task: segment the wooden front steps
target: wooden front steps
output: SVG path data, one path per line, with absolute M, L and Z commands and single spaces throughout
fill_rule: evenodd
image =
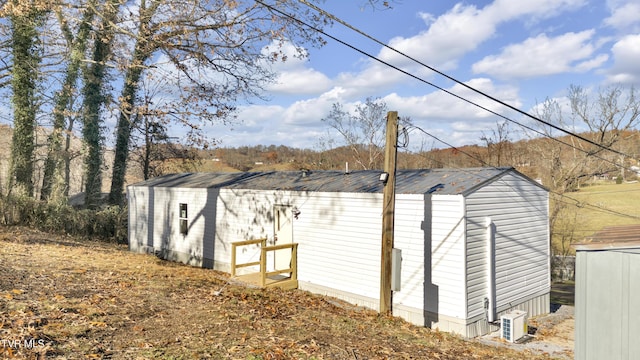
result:
M 279 287 L 285 289 L 298 289 L 297 270 L 297 243 L 286 244 L 271 246 L 266 246 L 266 239 L 258 239 L 256 240 L 249 240 L 231 243 L 232 247 L 231 276 L 238 280 L 265 288 L 270 287 Z M 291 260 L 289 268 L 271 271 L 267 271 L 266 260 L 268 251 L 276 251 L 284 249 L 291 249 Z M 244 246 L 256 245 L 260 244 L 260 257 L 259 261 L 244 263 L 237 263 L 237 248 Z M 260 265 L 260 271 L 241 275 L 237 275 L 237 268 L 256 266 Z M 282 274 L 290 274 L 287 276 Z
M 249 273 L 251 274 L 237 275 L 234 278 L 239 281 L 255 285 L 261 287 L 266 288 L 273 287 L 277 287 L 285 289 L 298 289 L 298 281 L 293 279 L 289 277 L 271 278 L 267 277 L 263 286 L 260 273 Z

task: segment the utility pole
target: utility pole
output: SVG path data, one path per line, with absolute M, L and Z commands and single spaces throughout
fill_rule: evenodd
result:
M 381 314 L 390 314 L 392 310 L 392 292 L 391 288 L 392 266 L 392 251 L 394 244 L 394 224 L 395 202 L 395 180 L 397 153 L 398 129 L 398 115 L 397 111 L 390 111 L 387 116 L 386 139 L 385 150 L 384 171 L 387 175 L 383 191 L 383 212 L 382 235 L 381 260 L 380 297 L 380 308 L 379 310 Z

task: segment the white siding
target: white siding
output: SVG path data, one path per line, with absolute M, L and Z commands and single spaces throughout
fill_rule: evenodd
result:
M 208 189 L 178 188 L 170 188 L 156 187 L 150 188 L 130 186 L 129 191 L 130 217 L 130 234 L 134 234 L 130 240 L 130 247 L 138 251 L 168 251 L 167 259 L 179 261 L 198 266 L 211 266 L 214 253 L 212 233 L 215 233 L 215 200 L 217 196 L 217 191 Z M 179 214 L 180 204 L 187 204 L 188 233 L 184 235 L 180 233 Z
M 273 240 L 273 205 L 285 205 L 296 206 L 300 212 L 298 219 L 293 219 L 293 241 L 298 243 L 298 280 L 368 297 L 379 298 L 379 290 L 382 202 L 382 194 L 334 193 L 315 193 L 257 190 L 237 190 L 223 189 L 218 203 L 216 245 L 216 262 L 229 262 L 231 257 L 231 242 L 264 237 Z M 247 259 L 258 254 L 250 249 L 248 254 L 240 253 L 238 259 Z
M 534 295 L 550 289 L 548 210 L 548 195 L 547 191 L 519 176 L 510 173 L 469 195 L 466 202 L 467 214 L 467 286 L 468 318 L 484 314 L 484 298 L 488 296 L 487 267 L 487 240 L 485 220 L 488 216 L 495 225 L 495 239 L 496 307 L 499 309 L 515 305 Z
M 155 225 L 153 235 L 155 249 L 170 250 L 187 257 L 179 260 L 187 263 L 201 266 L 205 258 L 211 260 L 213 256 L 213 234 L 215 230 L 215 203 L 217 196 L 217 190 L 185 188 L 168 188 L 156 187 L 154 191 L 154 221 Z M 187 204 L 188 233 L 184 235 L 180 233 L 179 214 L 180 204 Z
M 425 275 L 425 262 L 424 245 L 426 241 L 426 236 L 424 232 L 425 212 L 424 195 L 413 195 L 397 194 L 396 199 L 394 233 L 394 247 L 402 250 L 401 290 L 393 294 L 394 306 L 402 305 L 421 310 L 424 306 L 424 293 L 429 289 Z
M 334 288 L 339 291 L 348 292 L 371 298 L 379 299 L 381 241 L 382 227 L 382 194 L 334 193 L 313 193 L 302 203 L 296 204 L 301 212 L 299 219 L 294 221 L 294 241 L 300 244 L 298 250 L 299 279 L 313 284 Z
M 402 250 L 402 290 L 394 293 L 394 304 L 436 313 L 443 317 L 461 319 L 465 319 L 465 283 L 464 248 L 464 199 L 460 195 L 398 195 L 396 201 L 395 226 L 395 247 Z M 430 246 L 426 250 L 425 245 Z
M 298 196 L 287 191 L 222 189 L 218 198 L 216 220 L 217 225 L 215 237 L 216 250 L 215 259 L 218 268 L 223 269 L 231 264 L 231 243 L 244 240 L 266 238 L 268 245 L 273 245 L 274 235 L 274 209 L 276 205 L 293 205 Z M 240 247 L 237 254 L 237 263 L 258 261 L 260 256 L 259 245 Z M 294 242 L 297 242 L 295 237 L 296 227 L 296 220 L 294 220 Z M 271 252 L 266 263 L 271 267 Z
M 128 233 L 129 247 L 131 251 L 140 252 L 147 252 L 153 245 L 152 240 L 150 237 L 149 229 L 153 227 L 149 220 L 150 189 L 145 187 L 128 187 L 128 194 L 129 204 Z
M 432 195 L 432 230 L 431 248 L 432 256 L 432 282 L 437 291 L 437 307 L 433 308 L 431 304 L 427 303 L 425 310 L 456 318 L 464 319 L 466 310 L 465 267 L 465 233 L 464 210 L 464 198 L 460 195 Z

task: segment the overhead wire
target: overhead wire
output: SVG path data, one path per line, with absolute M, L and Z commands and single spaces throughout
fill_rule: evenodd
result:
M 430 81 L 426 80 L 377 57 L 326 32 L 295 17 L 260 0 L 254 0 L 258 3 L 315 31 L 320 33 L 337 42 L 357 52 L 382 64 L 408 76 L 446 93 L 460 100 L 505 120 L 513 123 L 523 128 L 554 141 L 579 151 L 617 167 L 622 167 L 628 170 L 630 169 L 611 160 L 604 158 L 593 152 L 576 146 L 555 137 L 552 137 L 541 131 L 516 121 L 510 118 L 442 87 Z M 313 8 L 331 18 L 383 46 L 394 51 L 419 64 L 469 89 L 505 106 L 553 128 L 603 149 L 628 158 L 636 158 L 630 155 L 608 147 L 559 127 L 536 117 L 512 106 L 492 96 L 482 92 L 450 76 L 403 53 L 387 45 L 354 27 L 322 9 L 304 0 L 297 0 Z
M 620 151 L 616 150 L 572 132 L 561 127 L 532 115 L 489 94 L 475 88 L 441 71 L 394 48 L 366 33 L 344 21 L 336 16 L 317 6 L 308 2 L 307 0 L 297 0 L 300 2 L 323 14 L 333 20 L 386 48 L 438 74 L 476 93 L 534 120 L 566 134 L 577 138 L 604 150 L 610 151 L 616 154 L 633 158 L 633 157 Z M 548 135 L 528 127 L 480 105 L 470 101 L 428 82 L 411 75 L 409 75 L 458 98 L 504 119 L 515 123 L 539 134 L 549 137 Z M 312 27 L 300 20 L 296 19 L 301 23 L 335 40 L 335 38 L 327 34 L 323 30 Z M 364 54 L 387 65 L 387 63 L 368 54 Z M 397 70 L 396 66 L 392 66 Z M 406 74 L 408 72 L 401 71 Z M 571 146 L 573 145 L 565 144 Z
M 334 36 L 327 33 L 323 30 L 315 27 L 293 16 L 259 0 L 254 1 L 317 32 L 357 52 L 382 64 L 419 81 L 427 84 L 454 97 L 522 127 L 570 147 L 583 152 L 619 167 L 620 165 L 610 160 L 604 158 L 568 143 L 562 141 L 516 121 L 452 92 L 381 59 Z M 385 44 L 343 21 L 331 14 L 304 0 L 297 0 L 300 2 L 313 8 L 355 31 L 383 46 L 465 87 L 498 103 L 548 126 L 603 149 L 626 157 L 633 158 L 633 157 L 620 151 L 609 148 L 603 145 L 538 118 L 512 106 L 492 96 L 478 90 L 450 76 L 403 53 Z M 416 127 L 425 134 L 462 153 L 475 159 L 488 166 L 490 166 L 485 162 L 476 158 L 452 145 L 445 142 L 420 128 Z M 623 213 L 589 204 L 586 204 L 596 209 L 619 215 L 636 219 L 640 219 L 640 217 Z M 580 201 L 559 193 L 551 192 L 557 195 L 574 201 L 578 204 Z
M 569 205 L 573 205 L 579 207 L 588 207 L 594 210 L 607 213 L 618 216 L 630 218 L 636 220 L 640 220 L 640 216 L 633 215 L 624 213 L 582 201 L 569 196 L 564 193 L 557 192 L 552 190 L 548 190 L 553 194 L 558 196 L 562 199 L 568 199 L 575 203 L 563 202 Z M 434 135 L 417 126 L 412 126 L 412 128 L 418 130 L 426 135 L 431 137 L 437 141 L 446 145 L 464 155 L 468 156 L 486 166 L 496 169 L 496 167 L 491 165 L 479 158 L 442 140 Z M 434 159 L 429 159 L 433 161 L 441 162 Z M 458 169 L 464 171 L 463 167 Z

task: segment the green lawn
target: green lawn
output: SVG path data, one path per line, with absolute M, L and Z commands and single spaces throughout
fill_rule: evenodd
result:
M 618 184 L 610 183 L 587 186 L 582 187 L 579 191 L 565 194 L 564 201 L 569 204 L 577 204 L 568 207 L 569 218 L 575 213 L 576 217 L 574 242 L 581 242 L 588 236 L 609 226 L 640 224 L 640 182 Z

